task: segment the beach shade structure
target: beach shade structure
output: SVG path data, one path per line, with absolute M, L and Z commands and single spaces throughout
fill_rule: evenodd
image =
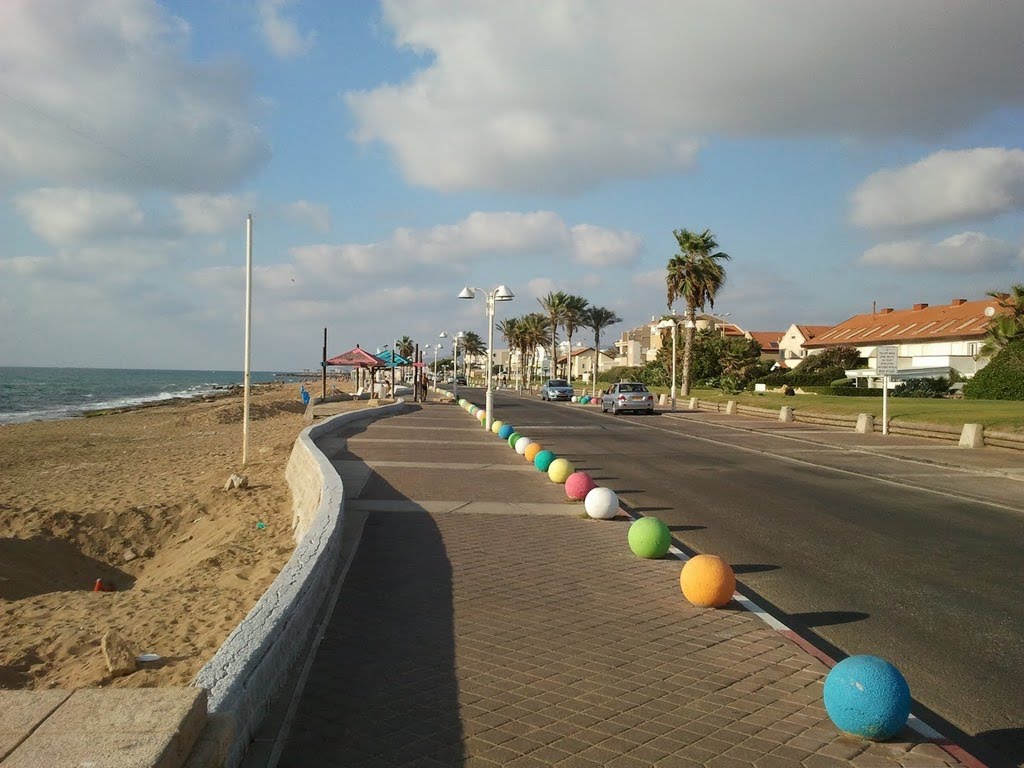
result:
M 825 709 L 831 720 L 840 730 L 861 738 L 878 741 L 888 739 L 900 731 L 907 721 L 911 706 L 911 694 L 906 680 L 896 667 L 883 659 L 872 655 L 855 655 L 842 660 L 830 671 L 825 680 L 823 692 Z
M 511 425 L 507 424 L 503 424 L 497 431 L 498 437 L 506 441 L 514 431 L 514 429 Z
M 525 436 L 520 436 L 518 440 L 515 443 L 514 447 L 518 455 L 525 455 L 526 452 L 529 446 L 534 444 L 534 441 Z
M 545 449 L 538 452 L 535 456 L 533 462 L 536 469 L 542 472 L 547 472 L 550 465 L 557 457 L 552 451 Z
M 522 436 L 517 432 L 513 431 L 507 436 L 507 441 L 510 447 L 515 448 L 517 442 Z
M 372 383 L 378 369 L 385 369 L 389 365 L 383 357 L 369 353 L 357 344 L 356 348 L 330 358 L 324 361 L 324 366 L 345 367 L 360 369 L 369 371 L 369 378 Z
M 524 451 L 524 456 L 526 460 L 532 463 L 538 454 L 543 450 L 543 446 L 537 442 L 531 442 Z
M 680 576 L 681 590 L 688 601 L 695 606 L 708 608 L 722 607 L 729 603 L 735 590 L 735 578 L 733 570 L 725 560 L 715 555 L 702 554 L 689 559 L 682 569 Z
M 585 511 L 589 517 L 597 519 L 612 519 L 618 514 L 619 508 L 618 497 L 610 488 L 598 486 L 588 492 L 584 500 Z
M 504 424 L 501 420 L 494 420 L 491 425 L 491 431 L 495 434 L 499 434 L 500 431 Z
M 666 524 L 656 517 L 642 517 L 633 522 L 630 526 L 627 537 L 630 549 L 636 556 L 647 559 L 657 559 L 663 557 L 668 551 L 671 545 L 671 534 Z
M 564 458 L 557 458 L 549 464 L 547 469 L 548 477 L 553 483 L 564 484 L 567 480 L 575 471 L 574 465 L 568 460 Z
M 587 495 L 593 488 L 597 487 L 596 483 L 588 473 L 581 471 L 576 471 L 569 476 L 565 482 L 565 489 L 567 497 L 572 500 L 581 501 L 585 499 Z

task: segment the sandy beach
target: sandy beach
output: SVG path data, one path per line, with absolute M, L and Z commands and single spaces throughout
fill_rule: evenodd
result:
M 144 687 L 187 684 L 259 598 L 292 553 L 291 497 L 283 474 L 290 451 L 304 424 L 298 383 L 255 386 L 252 399 L 248 466 L 241 470 L 242 400 L 240 392 L 202 401 L 179 401 L 122 412 L 67 420 L 0 426 L 0 588 L 0 689 L 103 686 Z M 125 677 L 110 677 L 99 645 L 105 631 L 117 630 L 136 653 L 156 653 L 162 658 Z M 224 491 L 225 480 L 235 471 L 248 476 L 248 488 Z M 93 592 L 97 578 L 117 591 Z

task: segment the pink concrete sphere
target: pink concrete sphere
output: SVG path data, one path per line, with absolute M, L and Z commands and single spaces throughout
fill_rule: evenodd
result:
M 588 473 L 581 471 L 576 471 L 565 481 L 565 491 L 568 498 L 574 500 L 584 500 L 589 491 L 598 486 Z

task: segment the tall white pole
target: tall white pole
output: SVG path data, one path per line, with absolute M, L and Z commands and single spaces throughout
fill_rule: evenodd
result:
M 485 406 L 486 412 L 485 427 L 487 431 L 491 431 L 492 421 L 492 409 L 493 403 L 492 380 L 492 357 L 493 335 L 494 303 L 497 288 L 493 292 L 486 294 L 487 308 L 487 324 L 488 330 L 487 353 L 486 387 Z
M 888 394 L 888 376 L 883 375 L 882 380 L 883 391 L 882 404 L 882 435 L 888 435 L 888 410 L 887 406 Z
M 672 333 L 672 364 L 671 369 L 672 373 L 671 392 L 670 396 L 671 402 L 671 411 L 675 413 L 676 407 L 676 353 L 677 347 L 676 340 L 678 324 L 673 320 Z
M 245 312 L 244 361 L 243 431 L 242 466 L 246 466 L 248 449 L 249 431 L 250 399 L 251 372 L 250 367 L 251 316 L 252 266 L 252 213 L 247 216 L 246 237 L 246 279 Z

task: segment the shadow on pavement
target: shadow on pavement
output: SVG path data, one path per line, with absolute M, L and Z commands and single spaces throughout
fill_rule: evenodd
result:
M 870 614 L 856 611 L 816 611 L 790 614 L 788 618 L 791 622 L 811 628 L 816 627 L 852 623 L 870 618 Z
M 452 579 L 451 565 L 434 519 L 421 512 L 373 511 L 367 519 L 360 544 L 312 666 L 279 764 L 280 768 L 329 768 L 336 766 L 464 765 L 463 729 L 459 714 L 458 689 L 455 672 Z M 398 498 L 390 485 L 388 498 Z
M 733 564 L 732 568 L 735 574 L 744 574 L 766 572 L 778 570 L 780 566 L 771 564 L 755 563 L 749 564 Z

